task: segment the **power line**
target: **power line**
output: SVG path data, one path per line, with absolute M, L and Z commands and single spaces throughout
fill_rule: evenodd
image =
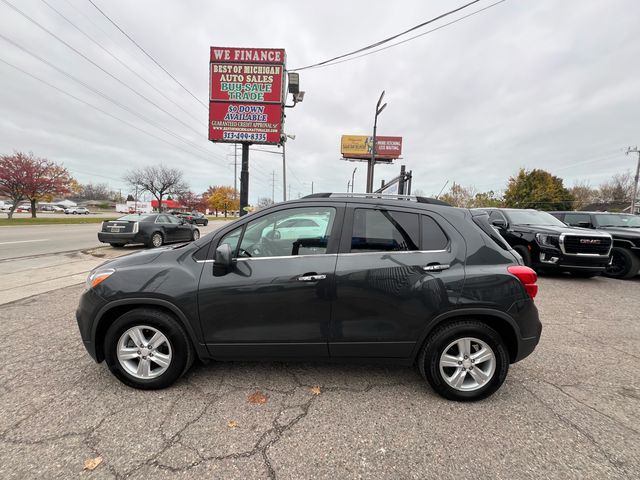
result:
M 40 82 L 61 93 L 72 98 L 77 101 L 94 109 L 109 117 L 114 119 L 157 140 L 159 140 L 191 156 L 195 156 L 208 162 L 212 159 L 189 151 L 181 147 L 170 142 L 163 138 L 145 130 L 128 121 L 110 113 L 101 108 L 94 105 L 58 87 L 35 75 L 1 58 L 0 61 L 1 62 Z M 264 178 L 253 176 L 254 181 L 262 182 L 262 184 L 266 187 L 270 186 Z M 224 166 L 229 170 L 231 169 L 227 166 Z
M 91 0 L 88 0 L 95 8 L 129 40 L 150 59 L 170 77 L 184 90 L 192 97 L 203 106 L 208 110 L 208 106 L 203 102 L 187 88 L 174 76 L 153 57 L 140 45 L 130 36 L 113 20 Z
M 174 101 L 167 96 L 136 71 L 100 43 L 79 27 L 76 24 L 57 9 L 45 0 L 41 0 L 45 5 L 56 13 L 72 26 L 75 29 L 106 53 L 128 70 L 150 87 L 165 98 L 168 101 L 183 111 L 193 119 L 199 122 L 200 120 L 193 115 L 177 102 Z
M 469 7 L 470 6 L 479 2 L 481 0 L 473 0 L 471 2 L 430 19 L 420 24 L 414 26 L 404 31 L 374 43 L 350 52 L 307 66 L 297 68 L 289 71 L 299 71 L 320 66 L 366 51 L 389 42 L 397 38 L 448 16 Z M 90 0 L 91 3 L 94 3 Z
M 83 86 L 89 90 L 133 115 L 139 118 L 145 122 L 180 140 L 207 155 L 212 153 L 199 145 L 187 139 L 165 127 L 157 123 L 102 92 L 83 81 L 65 71 L 43 58 L 23 47 L 0 33 L 1 38 L 15 47 L 42 62 L 67 77 Z
M 496 2 L 476 11 L 439 26 L 417 35 L 410 37 L 409 38 L 375 50 L 352 57 L 324 65 L 307 67 L 310 68 L 319 68 L 332 66 L 354 60 L 383 51 L 408 42 L 439 30 L 473 16 L 500 4 L 505 2 L 507 0 L 500 0 Z
M 88 57 L 71 45 L 38 22 L 16 7 L 7 0 L 0 0 L 12 9 L 29 21 L 44 31 L 77 54 L 113 79 L 138 96 L 146 101 L 194 132 L 199 136 L 200 133 L 171 113 L 124 82 Z
M 33 74 L 1 58 L 0 61 L 1 62 L 30 77 L 69 97 L 94 109 L 124 124 L 149 136 L 181 150 L 182 151 L 190 155 L 194 155 L 193 153 L 186 150 L 181 147 L 170 142 L 165 139 L 143 129 L 128 121 L 114 115 L 60 88 Z M 207 162 L 210 159 L 206 158 Z

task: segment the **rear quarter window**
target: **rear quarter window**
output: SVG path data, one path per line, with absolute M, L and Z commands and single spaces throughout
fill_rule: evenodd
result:
M 422 229 L 421 244 L 421 250 L 444 250 L 448 247 L 449 240 L 445 233 L 435 220 L 431 217 L 426 215 L 421 215 L 421 225 Z

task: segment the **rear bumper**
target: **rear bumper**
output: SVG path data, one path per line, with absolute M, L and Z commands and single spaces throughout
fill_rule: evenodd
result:
M 135 243 L 146 243 L 147 239 L 143 234 L 139 233 L 120 233 L 102 232 L 98 232 L 98 238 L 100 242 L 105 243 L 120 243 L 124 244 Z

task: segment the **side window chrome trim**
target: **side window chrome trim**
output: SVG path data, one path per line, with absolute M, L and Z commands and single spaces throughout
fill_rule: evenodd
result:
M 375 255 L 386 254 L 413 254 L 436 253 L 449 253 L 451 249 L 440 249 L 436 250 L 422 250 L 400 251 L 384 251 L 362 252 L 352 252 L 340 253 L 337 255 L 341 256 L 364 255 L 370 255 L 377 254 Z
M 290 255 L 286 256 L 252 257 L 243 257 L 233 259 L 239 262 L 251 261 L 262 260 L 285 259 L 298 259 L 314 257 L 335 257 L 340 254 L 311 254 L 307 255 Z

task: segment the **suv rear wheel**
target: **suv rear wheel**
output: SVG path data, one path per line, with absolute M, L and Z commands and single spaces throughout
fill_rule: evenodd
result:
M 138 308 L 125 313 L 114 322 L 107 331 L 104 344 L 105 360 L 110 370 L 120 381 L 129 386 L 140 389 L 161 389 L 169 386 L 187 371 L 193 362 L 194 356 L 190 341 L 182 328 L 172 316 L 162 311 L 143 308 Z
M 451 400 L 466 401 L 480 400 L 494 393 L 504 383 L 509 367 L 509 357 L 503 340 L 497 332 L 482 322 L 467 320 L 447 324 L 433 333 L 424 346 L 419 359 L 420 372 L 438 394 Z
M 611 254 L 611 262 L 603 274 L 608 277 L 622 279 L 627 279 L 631 278 L 637 274 L 640 267 L 640 261 L 630 250 L 618 247 L 613 247 Z

